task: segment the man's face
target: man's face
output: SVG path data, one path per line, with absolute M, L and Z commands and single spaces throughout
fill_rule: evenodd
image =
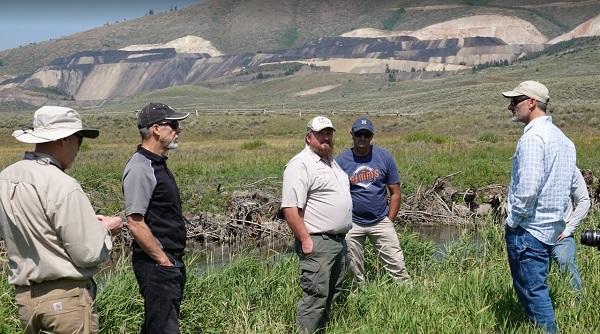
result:
M 516 97 L 512 97 L 510 101 L 508 108 L 512 113 L 513 116 L 512 119 L 513 122 L 521 122 L 527 124 L 529 121 L 529 114 L 531 113 L 530 98 L 526 96 L 518 96 Z
M 79 151 L 81 145 L 83 140 L 82 136 L 78 134 L 74 134 L 70 136 L 63 139 L 64 143 L 63 150 L 63 154 L 59 162 L 60 162 L 62 166 L 65 170 L 71 168 Z
M 323 158 L 328 158 L 332 157 L 334 144 L 333 141 L 333 129 L 327 128 L 318 132 L 312 131 L 307 134 L 307 138 L 308 144 L 313 151 L 318 155 Z
M 354 147 L 358 149 L 365 149 L 369 147 L 370 147 L 370 143 L 373 137 L 373 133 L 367 130 L 363 129 L 356 132 L 351 132 Z
M 164 149 L 169 150 L 178 148 L 178 136 L 181 131 L 178 121 L 162 121 L 152 126 L 159 126 L 159 140 Z

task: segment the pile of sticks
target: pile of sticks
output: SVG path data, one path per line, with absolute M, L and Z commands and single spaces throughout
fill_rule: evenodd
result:
M 506 187 L 502 185 L 491 185 L 481 188 L 470 188 L 463 191 L 455 189 L 450 182 L 452 178 L 460 172 L 437 178 L 430 187 L 423 190 L 419 189 L 404 199 L 402 203 L 396 220 L 403 223 L 432 224 L 460 224 L 474 221 L 477 216 L 492 214 L 494 218 L 499 219 L 505 214 L 505 205 Z
M 268 237 L 279 237 L 289 235 L 287 225 L 275 217 L 280 204 L 280 199 L 269 193 L 258 191 L 239 191 L 233 193 L 227 209 L 228 216 L 205 215 L 195 217 L 188 221 L 188 239 L 200 241 L 216 241 L 223 242 L 240 241 L 246 239 L 260 239 Z

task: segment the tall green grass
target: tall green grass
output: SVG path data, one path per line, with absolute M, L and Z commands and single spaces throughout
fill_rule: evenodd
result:
M 443 251 L 419 235 L 400 231 L 400 238 L 412 279 L 411 285 L 399 285 L 389 278 L 373 254 L 371 246 L 367 245 L 367 282 L 362 288 L 353 287 L 349 279 L 345 281 L 343 292 L 338 303 L 334 307 L 331 321 L 328 328 L 328 333 L 539 333 L 538 329 L 528 322 L 513 292 L 505 251 L 502 227 L 486 222 L 473 229 L 465 229 L 458 240 L 446 246 Z M 289 333 L 295 331 L 295 308 L 301 294 L 298 284 L 298 262 L 296 256 L 284 254 L 276 258 L 258 259 L 246 255 L 238 257 L 227 267 L 216 269 L 201 269 L 199 261 L 193 256 L 187 259 L 188 276 L 181 316 L 182 333 Z M 600 282 L 600 252 L 594 248 L 578 246 L 578 260 L 584 281 L 583 300 L 578 303 L 568 284 L 568 279 L 552 268 L 549 281 L 558 323 L 563 333 L 600 333 L 600 323 L 596 321 Z M 143 316 L 143 305 L 128 259 L 124 257 L 111 269 L 103 272 L 97 276 L 100 288 L 97 304 L 101 319 L 101 333 L 128 333 L 137 332 Z M 15 306 L 12 302 L 12 289 L 3 277 L 0 287 L 0 316 L 4 320 L 0 326 L 2 333 L 19 333 Z M 600 223 L 600 214 L 596 210 L 585 226 L 592 227 Z

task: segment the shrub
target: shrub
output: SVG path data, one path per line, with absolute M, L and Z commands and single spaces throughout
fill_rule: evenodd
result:
M 448 142 L 448 138 L 443 136 L 433 134 L 424 132 L 411 132 L 413 133 L 409 133 L 406 137 L 406 141 L 410 143 L 415 142 L 419 142 L 419 141 L 423 142 L 430 143 L 442 144 Z
M 482 132 L 477 140 L 484 142 L 495 143 L 499 141 L 499 137 L 496 133 L 492 132 Z
M 252 141 L 244 143 L 241 145 L 241 149 L 246 150 L 255 150 L 257 149 L 266 147 L 267 145 L 264 141 L 260 140 L 256 140 Z

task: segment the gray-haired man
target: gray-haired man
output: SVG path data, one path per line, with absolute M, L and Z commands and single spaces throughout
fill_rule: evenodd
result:
M 188 113 L 177 112 L 169 106 L 159 103 L 150 103 L 139 112 L 137 125 L 142 142 L 126 165 L 123 176 L 123 188 L 125 200 L 125 208 L 129 229 L 133 237 L 132 263 L 140 291 L 144 299 L 144 320 L 140 333 L 179 333 L 178 317 L 186 279 L 186 272 L 183 260 L 184 251 L 186 246 L 186 228 L 181 205 L 180 193 L 173 175 L 167 165 L 167 153 L 178 146 L 178 140 L 181 128 L 178 122 L 188 117 Z

